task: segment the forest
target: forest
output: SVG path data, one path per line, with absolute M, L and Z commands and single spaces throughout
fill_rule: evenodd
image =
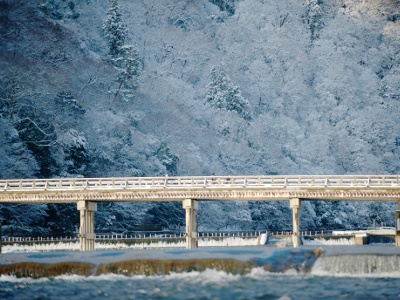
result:
M 395 0 L 195 0 L 0 0 L 0 179 L 27 178 L 110 177 L 225 175 L 361 174 L 400 174 L 400 2 Z M 200 202 L 198 214 L 199 230 L 282 230 L 291 228 L 289 203 L 283 202 L 250 202 Z M 300 227 L 305 230 L 362 228 L 377 225 L 393 226 L 395 203 L 361 202 L 303 202 Z M 183 226 L 184 212 L 180 203 L 99 203 L 95 224 L 96 231 L 121 233 L 142 230 L 175 229 Z M 45 204 L 41 205 L 1 205 L 2 234 L 10 236 L 64 236 L 77 234 L 79 215 L 75 204 Z

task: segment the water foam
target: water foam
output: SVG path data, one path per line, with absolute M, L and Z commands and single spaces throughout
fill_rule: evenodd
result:
M 2 246 L 2 253 L 23 253 L 38 252 L 61 251 L 79 251 L 80 247 L 79 242 L 59 242 L 57 243 L 48 243 L 25 245 L 20 244 L 6 245 Z M 119 250 L 138 249 L 136 250 L 155 248 L 165 249 L 168 248 L 185 248 L 185 241 L 181 241 L 173 243 L 163 242 L 165 241 L 151 242 L 145 242 L 130 245 L 122 242 L 116 243 L 109 243 L 96 241 L 95 244 L 95 250 Z M 256 246 L 258 237 L 252 238 L 230 237 L 226 237 L 218 240 L 210 238 L 199 238 L 198 243 L 200 247 L 215 247 L 238 246 Z
M 64 250 L 73 251 L 78 251 L 80 248 L 79 242 L 64 242 L 60 243 L 46 243 L 38 244 L 34 243 L 30 245 L 17 244 L 9 245 L 3 245 L 2 248 L 2 253 L 24 253 L 39 252 L 60 251 Z
M 181 273 L 172 273 L 168 275 L 164 275 L 163 278 L 167 280 L 178 280 L 192 284 L 202 285 L 206 285 L 216 283 L 219 285 L 224 285 L 240 280 L 241 275 L 228 273 L 224 271 L 221 271 L 213 269 L 207 269 L 200 272 L 197 271 Z
M 258 267 L 251 269 L 250 273 L 243 275 L 245 277 L 250 278 L 256 280 L 267 280 L 268 278 L 275 277 L 281 277 L 304 276 L 304 274 L 303 273 L 299 273 L 298 271 L 293 269 L 289 269 L 283 272 L 273 272 L 267 271 L 262 267 Z
M 49 278 L 43 278 L 35 279 L 27 277 L 19 278 L 15 276 L 5 275 L 0 275 L 0 282 L 7 282 L 22 283 L 26 283 L 41 282 L 45 282 L 49 280 Z
M 348 238 L 328 239 L 321 238 L 311 239 L 302 238 L 302 241 L 303 245 L 349 245 L 355 245 L 355 239 L 353 238 L 348 239 Z
M 237 274 L 233 274 L 213 269 L 207 269 L 201 272 L 197 271 L 178 273 L 171 272 L 173 273 L 162 275 L 152 275 L 148 276 L 144 275 L 134 275 L 130 276 L 108 273 L 110 274 L 103 274 L 96 276 L 85 276 L 70 274 L 57 276 L 52 278 L 35 279 L 29 278 L 17 278 L 14 276 L 6 276 L 2 275 L 0 278 L 0 282 L 17 282 L 32 283 L 45 281 L 68 282 L 100 281 L 139 281 L 144 280 L 148 281 L 155 280 L 170 281 L 200 285 L 206 285 L 216 283 L 220 285 L 225 285 L 238 280 L 243 276 Z
M 147 279 L 150 277 L 143 275 L 127 276 L 125 275 L 109 273 L 110 274 L 104 274 L 93 276 L 86 276 L 70 274 L 62 275 L 54 277 L 53 280 L 58 281 L 78 282 L 81 281 L 125 281 L 132 280 L 132 278 L 138 279 Z

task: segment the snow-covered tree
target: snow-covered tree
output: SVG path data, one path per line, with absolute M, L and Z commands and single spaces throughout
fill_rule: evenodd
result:
M 115 91 L 115 97 L 119 96 L 126 100 L 134 97 L 132 92 L 137 88 L 140 64 L 140 61 L 138 49 L 136 45 L 124 45 L 126 36 L 128 31 L 126 25 L 123 21 L 121 11 L 118 4 L 118 0 L 109 0 L 110 8 L 107 14 L 107 17 L 103 25 L 103 29 L 110 48 L 110 54 L 114 57 L 113 62 L 117 72 L 115 81 L 118 83 L 118 87 Z
M 128 31 L 125 23 L 123 22 L 121 10 L 119 6 L 118 0 L 109 0 L 110 7 L 107 13 L 107 17 L 103 25 L 103 30 L 109 46 L 111 55 L 115 56 L 119 54 L 122 46 L 124 45 L 126 36 Z
M 0 179 L 13 178 L 32 178 L 39 171 L 39 167 L 31 151 L 30 151 L 19 137 L 16 129 L 12 127 L 12 125 L 7 122 L 8 120 L 0 115 L 0 138 L 2 142 L 0 144 L 0 155 L 2 158 L 0 161 Z
M 210 73 L 210 77 L 211 81 L 207 87 L 205 94 L 205 102 L 210 104 L 214 108 L 231 111 L 238 113 L 241 117 L 247 120 L 251 120 L 252 116 L 250 105 L 247 99 L 242 96 L 239 87 L 232 84 L 230 79 L 222 67 L 218 65 L 219 66 L 213 66 Z
M 44 178 L 53 176 L 58 173 L 58 167 L 59 167 L 53 152 L 53 148 L 57 143 L 57 135 L 54 126 L 51 122 L 40 116 L 35 112 L 34 107 L 30 107 L 25 110 L 20 110 L 18 119 L 15 125 L 15 127 L 18 132 L 19 138 L 24 142 L 26 146 L 32 153 L 40 167 L 40 172 L 36 175 L 39 177 L 44 177 Z
M 114 64 L 117 71 L 116 77 L 116 81 L 118 84 L 118 88 L 115 94 L 121 96 L 125 99 L 129 99 L 134 96 L 132 92 L 138 87 L 138 80 L 140 68 L 140 62 L 139 53 L 136 45 L 128 45 L 120 47 L 120 55 L 114 59 Z
M 212 3 L 216 5 L 220 8 L 221 11 L 226 11 L 229 16 L 232 16 L 235 12 L 235 0 L 208 0 Z
M 120 233 L 124 233 L 126 234 L 131 233 L 135 230 L 134 227 L 140 225 L 151 224 L 151 217 L 148 212 L 152 207 L 154 203 L 146 203 L 104 202 L 98 203 L 98 211 L 96 212 L 95 231 L 98 232 L 113 233 L 111 232 Z
M 33 205 L 21 204 L 2 204 L 0 207 L 0 217 L 2 221 L 2 231 L 3 235 L 8 236 L 29 236 L 33 237 L 40 236 L 48 236 L 50 233 L 49 229 L 44 226 L 42 226 L 41 222 L 47 215 L 46 211 L 47 205 L 45 204 L 37 204 Z
M 307 0 L 307 13 L 306 17 L 307 23 L 311 33 L 311 39 L 312 41 L 316 38 L 318 37 L 318 31 L 323 28 L 324 24 L 322 18 L 322 13 L 323 15 L 322 9 L 320 5 L 320 0 Z
M 169 229 L 184 226 L 185 212 L 182 208 L 182 204 L 179 202 L 158 202 L 153 204 L 151 209 L 148 210 L 147 215 L 151 224 L 160 226 L 165 229 Z
M 198 221 L 199 231 L 218 230 L 251 230 L 252 226 L 251 211 L 250 213 L 248 202 L 235 201 L 229 202 L 209 202 L 205 201 L 199 203 L 198 217 Z
M 79 228 L 79 210 L 78 212 L 75 203 L 66 203 L 60 204 L 48 203 L 45 211 L 46 215 L 43 222 L 37 227 L 42 227 L 41 231 L 47 231 L 47 235 L 56 236 L 74 236 L 78 232 Z
M 62 144 L 64 155 L 64 163 L 63 165 L 66 173 L 62 174 L 63 176 L 67 176 L 70 174 L 75 176 L 79 175 L 83 176 L 89 163 L 89 147 L 86 139 L 83 133 L 78 131 L 74 129 L 69 129 L 62 137 Z
M 170 148 L 169 147 L 166 142 L 162 142 L 158 149 L 156 150 L 155 155 L 158 159 L 165 167 L 168 174 L 173 175 L 177 175 L 178 171 L 177 170 L 177 165 L 179 161 L 179 156 L 176 155 L 172 153 Z

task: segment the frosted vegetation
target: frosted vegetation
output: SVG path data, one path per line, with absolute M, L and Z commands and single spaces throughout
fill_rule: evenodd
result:
M 398 174 L 400 167 L 400 101 L 400 13 L 398 0 L 287 0 L 277 1 L 255 0 L 109 0 L 69 0 L 0 0 L 0 127 L 1 143 L 0 178 L 23 178 L 187 175 L 308 174 Z M 201 229 L 215 230 L 238 229 L 277 230 L 291 228 L 291 213 L 287 202 L 269 203 L 247 202 L 218 203 L 200 203 L 199 224 Z M 330 202 L 305 202 L 302 208 L 301 227 L 305 230 L 351 228 L 385 224 L 393 226 L 394 203 Z M 49 205 L 30 206 L 4 205 L 1 210 L 4 235 L 68 235 L 77 231 L 78 215 L 75 205 Z M 184 225 L 181 203 L 101 203 L 96 214 L 96 231 L 127 232 L 141 225 L 175 228 Z

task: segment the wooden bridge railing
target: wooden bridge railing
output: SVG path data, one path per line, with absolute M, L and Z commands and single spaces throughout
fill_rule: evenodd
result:
M 396 175 L 357 175 L 329 176 L 293 175 L 291 176 L 205 176 L 183 177 L 144 177 L 122 178 L 74 178 L 52 179 L 22 179 L 0 180 L 0 192 L 15 191 L 56 191 L 89 190 L 142 189 L 159 188 L 201 188 L 205 187 L 214 188 L 226 186 L 233 187 L 245 187 L 249 188 L 270 187 L 336 187 L 400 187 L 400 178 Z

